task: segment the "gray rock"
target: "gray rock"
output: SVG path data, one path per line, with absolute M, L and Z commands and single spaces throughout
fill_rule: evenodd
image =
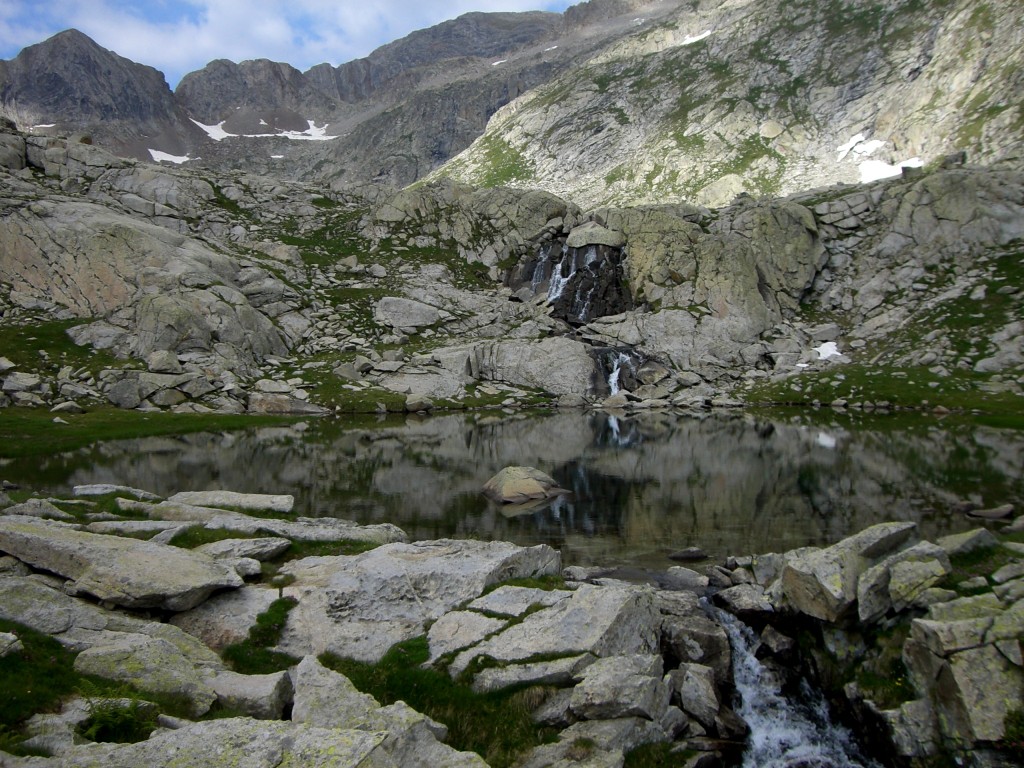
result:
M 559 553 L 544 545 L 525 548 L 502 542 L 442 540 L 409 544 L 388 544 L 357 556 L 314 557 L 288 563 L 280 572 L 295 576 L 295 584 L 284 591 L 298 599 L 300 604 L 292 610 L 279 647 L 295 655 L 333 651 L 359 660 L 377 661 L 394 643 L 423 634 L 424 624 L 478 596 L 486 586 L 508 579 L 559 573 L 560 563 Z
M 949 559 L 943 548 L 929 542 L 921 542 L 892 555 L 864 571 L 858 579 L 857 586 L 858 616 L 862 622 L 875 622 L 887 613 L 891 608 L 897 611 L 903 610 L 919 593 L 932 586 L 944 575 L 951 570 Z
M 534 588 L 511 586 L 503 586 L 483 596 L 472 601 L 467 607 L 473 610 L 502 614 L 510 616 L 520 616 L 532 607 L 538 605 L 547 607 L 555 604 L 571 596 L 572 592 L 565 590 L 546 590 Z
M 147 370 L 154 373 L 159 373 L 178 374 L 182 373 L 183 369 L 176 354 L 169 350 L 154 350 L 146 359 Z
M 669 678 L 674 692 L 684 712 L 694 717 L 707 729 L 714 728 L 720 705 L 716 684 L 715 672 L 712 668 L 701 664 L 685 663 L 669 673 Z
M 985 528 L 978 528 L 967 532 L 946 536 L 938 539 L 936 543 L 950 556 L 964 554 L 978 550 L 994 547 L 999 543 L 997 538 Z
M 175 494 L 167 500 L 173 503 L 180 503 L 200 506 L 234 508 L 250 510 L 263 510 L 281 513 L 290 513 L 294 506 L 294 497 L 290 495 L 251 494 L 220 490 L 207 491 L 181 492 Z
M 883 523 L 871 527 L 828 548 L 802 553 L 788 558 L 781 577 L 782 592 L 788 605 L 801 612 L 824 621 L 834 622 L 852 606 L 857 598 L 857 583 L 860 575 L 878 560 L 891 552 L 908 540 L 916 530 L 915 523 Z
M 473 753 L 458 752 L 438 741 L 447 737 L 447 728 L 417 712 L 403 702 L 383 708 L 372 696 L 359 692 L 345 676 L 324 667 L 313 657 L 307 655 L 294 670 L 295 702 L 292 715 L 293 721 L 326 727 L 343 727 L 388 734 L 381 747 L 395 762 L 387 764 L 415 768 L 431 768 L 435 766 L 487 768 L 482 759 Z
M 88 484 L 86 485 L 77 485 L 73 487 L 73 494 L 76 496 L 90 496 L 114 494 L 124 494 L 129 495 L 137 499 L 148 500 L 156 500 L 160 498 L 157 495 L 147 491 L 121 485 L 109 484 Z
M 225 539 L 196 547 L 194 551 L 202 553 L 216 559 L 249 558 L 259 561 L 271 560 L 284 552 L 292 544 L 288 539 L 276 537 L 263 537 L 250 539 Z
M 25 648 L 16 634 L 5 632 L 0 632 L 0 659 L 19 652 Z
M 662 630 L 663 642 L 673 655 L 684 663 L 698 663 L 713 668 L 717 680 L 729 680 L 731 673 L 731 648 L 724 628 L 697 612 L 687 616 L 667 616 L 662 621 Z
M 3 510 L 2 515 L 23 516 L 59 520 L 74 520 L 73 516 L 60 509 L 50 502 L 44 499 L 33 498 L 21 503 L 10 506 Z
M 558 486 L 556 481 L 546 474 L 532 467 L 513 466 L 504 468 L 485 483 L 482 490 L 488 498 L 501 503 L 521 503 L 534 499 L 548 498 L 566 492 Z
M 180 611 L 196 606 L 218 589 L 241 586 L 242 581 L 234 572 L 206 557 L 182 549 L 127 538 L 82 532 L 28 518 L 7 518 L 0 521 L 0 548 L 31 565 L 56 573 L 72 581 L 66 589 L 72 594 L 86 593 L 102 600 L 133 608 L 158 607 Z M 161 563 L 159 568 L 152 567 L 155 562 Z
M 584 584 L 574 591 L 571 597 L 543 610 L 529 615 L 521 622 L 458 655 L 451 666 L 452 674 L 458 674 L 475 658 L 486 655 L 503 662 L 524 661 L 541 654 L 565 655 L 588 652 L 598 657 L 650 653 L 657 650 L 656 615 L 651 590 L 632 587 L 597 587 Z
M 244 675 L 229 671 L 221 671 L 210 682 L 219 704 L 230 710 L 243 712 L 250 717 L 263 720 L 281 720 L 286 707 L 291 704 L 293 695 L 291 677 L 285 671 L 263 675 Z
M 449 611 L 432 624 L 427 634 L 430 652 L 429 661 L 433 661 L 447 653 L 460 650 L 476 643 L 504 627 L 508 621 L 491 618 L 472 611 Z
M 377 323 L 395 328 L 416 328 L 432 326 L 448 316 L 436 307 L 410 299 L 395 297 L 384 297 L 375 306 L 374 317 Z
M 218 651 L 229 645 L 245 640 L 258 615 L 264 612 L 277 597 L 277 591 L 262 587 L 246 586 L 239 589 L 215 595 L 197 607 L 176 614 L 169 619 L 170 623 L 200 640 L 209 647 Z
M 636 655 L 632 656 L 612 656 L 599 659 L 582 671 L 582 681 L 574 688 L 570 703 L 572 711 L 581 718 L 593 720 L 636 716 L 659 722 L 669 705 L 670 690 L 662 679 L 662 661 L 660 655 Z
M 187 700 L 191 716 L 196 717 L 206 713 L 217 698 L 216 693 L 192 663 L 172 644 L 165 640 L 132 633 L 109 633 L 109 639 L 84 650 L 75 658 L 74 667 L 76 672 L 86 675 L 93 675 L 130 684 L 143 691 Z
M 231 718 L 184 724 L 176 729 L 157 730 L 148 740 L 132 744 L 91 744 L 74 747 L 53 761 L 35 757 L 26 763 L 26 768 L 57 766 L 61 768 L 122 768 L 186 766 L 215 766 L 244 765 L 250 768 L 276 768 L 282 765 L 301 765 L 305 768 L 389 768 L 394 764 L 379 750 L 387 734 L 342 728 L 321 728 L 299 723 L 256 720 L 248 718 Z
M 512 664 L 502 667 L 484 669 L 473 678 L 472 689 L 479 693 L 487 693 L 510 687 L 519 687 L 529 685 L 562 686 L 569 684 L 594 662 L 595 657 L 589 653 L 552 660 Z
M 741 584 L 722 590 L 715 594 L 715 602 L 724 607 L 732 613 L 742 616 L 754 614 L 764 614 L 774 612 L 774 608 L 763 587 L 753 584 Z

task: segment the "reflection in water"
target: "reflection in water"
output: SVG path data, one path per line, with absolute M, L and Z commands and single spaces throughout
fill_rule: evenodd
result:
M 301 514 L 399 524 L 416 540 L 449 536 L 550 544 L 562 549 L 566 564 L 632 564 L 665 567 L 668 552 L 695 545 L 715 556 L 773 551 L 829 543 L 882 520 L 915 520 L 929 538 L 971 526 L 951 510 L 964 498 L 988 505 L 1024 500 L 1024 431 L 1001 430 L 927 416 L 852 417 L 829 413 L 773 420 L 733 414 L 690 417 L 651 413 L 630 416 L 570 411 L 541 416 L 487 412 L 387 421 L 374 428 L 347 428 L 338 420 L 313 421 L 291 427 L 111 442 L 70 454 L 7 464 L 4 475 L 50 493 L 68 493 L 74 484 L 108 482 L 130 485 L 167 495 L 176 491 L 221 488 L 241 491 L 294 494 Z M 479 492 L 484 482 L 504 466 L 532 465 L 550 474 L 572 494 L 532 508 L 502 508 L 487 501 Z

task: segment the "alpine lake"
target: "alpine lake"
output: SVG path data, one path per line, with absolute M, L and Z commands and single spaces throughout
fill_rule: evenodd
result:
M 61 453 L 2 460 L 0 476 L 42 495 L 71 496 L 75 485 L 106 483 L 126 485 L 167 496 L 179 491 L 216 489 L 295 495 L 295 516 L 336 517 L 367 523 L 391 522 L 403 528 L 412 539 L 464 538 L 508 540 L 523 545 L 546 543 L 562 551 L 563 564 L 663 569 L 673 564 L 669 554 L 695 546 L 714 559 L 829 544 L 880 521 L 916 521 L 925 539 L 967 530 L 980 524 L 963 513 L 968 504 L 985 508 L 1024 502 L 1024 431 L 965 415 L 823 410 L 715 411 L 698 415 L 648 411 L 625 414 L 574 410 L 449 412 L 426 417 L 394 415 L 366 419 L 321 418 L 250 429 L 107 441 Z M 498 506 L 482 496 L 481 486 L 503 466 L 531 465 L 553 476 L 568 493 L 529 506 Z

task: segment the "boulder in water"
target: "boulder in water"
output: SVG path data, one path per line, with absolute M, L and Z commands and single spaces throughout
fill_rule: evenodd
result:
M 532 467 L 512 466 L 503 469 L 484 484 L 483 489 L 484 494 L 493 500 L 503 503 L 520 503 L 533 499 L 542 499 L 569 492 L 558 486 L 557 482 L 548 475 Z

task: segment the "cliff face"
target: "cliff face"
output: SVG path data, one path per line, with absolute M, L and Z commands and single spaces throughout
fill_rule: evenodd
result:
M 585 206 L 680 200 L 715 206 L 725 204 L 738 194 L 777 195 L 837 182 L 859 182 L 898 171 L 898 165 L 927 163 L 953 151 L 966 150 L 971 160 L 988 163 L 1020 158 L 1019 140 L 1024 122 L 1017 94 L 1024 85 L 1024 54 L 1013 39 L 1024 15 L 1019 4 L 1007 1 L 984 4 L 951 0 L 897 0 L 885 4 L 799 0 L 741 1 L 725 3 L 687 3 L 659 23 L 645 22 L 632 34 L 498 112 L 476 144 L 439 173 L 473 184 L 503 183 L 545 188 Z

